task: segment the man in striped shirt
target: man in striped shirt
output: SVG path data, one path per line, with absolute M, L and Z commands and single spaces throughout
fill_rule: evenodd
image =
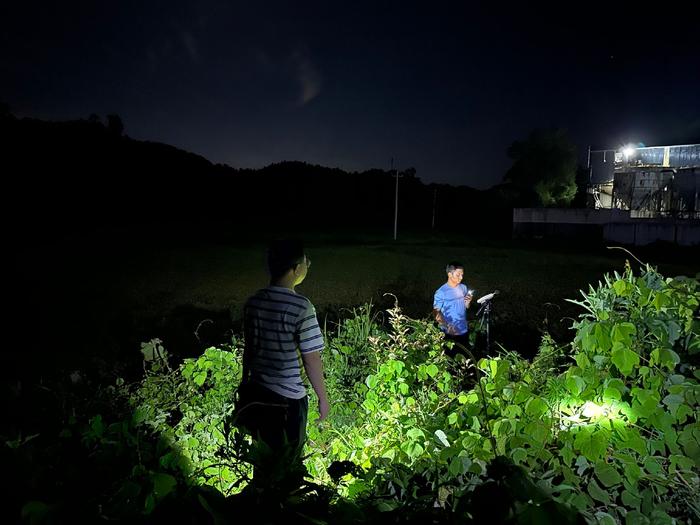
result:
M 275 450 L 281 450 L 286 441 L 300 454 L 306 438 L 308 399 L 306 389 L 301 377 L 301 364 L 318 398 L 320 419 L 326 419 L 329 408 L 320 353 L 324 346 L 323 336 L 319 327 L 314 307 L 307 298 L 295 292 L 295 287 L 305 279 L 311 264 L 300 241 L 285 240 L 272 242 L 268 252 L 268 266 L 271 278 L 269 286 L 258 291 L 246 302 L 244 310 L 244 329 L 245 343 L 242 381 L 239 391 L 239 424 Z

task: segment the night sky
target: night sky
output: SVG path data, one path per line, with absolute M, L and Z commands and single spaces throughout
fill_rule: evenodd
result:
M 400 170 L 413 165 L 422 180 L 487 188 L 499 182 L 510 164 L 505 151 L 509 144 L 539 127 L 566 127 L 585 160 L 585 148 L 614 148 L 629 142 L 660 145 L 700 141 L 700 53 L 699 22 L 687 3 L 661 2 L 648 9 L 640 3 L 612 8 L 603 5 L 562 2 L 548 7 L 521 1 L 516 8 L 500 2 L 470 5 L 466 2 L 310 2 L 142 1 L 18 2 L 0 8 L 0 98 L 16 116 L 61 120 L 120 114 L 130 138 L 165 142 L 230 166 L 256 168 L 284 160 L 299 160 L 347 170 L 388 169 L 391 156 Z

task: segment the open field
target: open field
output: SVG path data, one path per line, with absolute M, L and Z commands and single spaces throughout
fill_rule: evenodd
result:
M 240 310 L 245 298 L 268 280 L 264 268 L 264 243 L 161 243 L 121 240 L 80 239 L 26 249 L 18 254 L 18 283 L 34 327 L 38 324 L 44 343 L 60 346 L 70 345 L 69 353 L 123 355 L 138 351 L 138 342 L 159 336 L 170 348 L 181 345 L 187 353 L 185 339 L 193 339 L 194 330 L 202 319 L 211 319 L 215 338 L 238 331 Z M 407 314 L 421 318 L 430 315 L 433 291 L 445 281 L 444 264 L 455 259 L 465 263 L 465 282 L 479 296 L 497 289 L 501 292 L 494 304 L 494 336 L 508 348 L 531 356 L 546 318 L 555 338 L 566 339 L 570 319 L 580 311 L 564 299 L 579 297 L 578 290 L 598 281 L 606 272 L 621 271 L 629 255 L 619 250 L 571 248 L 528 242 L 414 238 L 396 243 L 376 240 L 343 242 L 308 236 L 307 249 L 313 264 L 308 278 L 297 290 L 315 302 L 322 323 L 325 318 L 331 326 L 343 309 L 371 301 L 381 309 L 392 303 L 385 293 L 394 293 Z M 696 252 L 681 251 L 674 255 L 659 250 L 635 253 L 646 262 L 657 265 L 664 275 L 695 274 L 700 270 Z

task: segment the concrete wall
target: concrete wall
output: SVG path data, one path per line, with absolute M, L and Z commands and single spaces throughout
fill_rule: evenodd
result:
M 700 222 L 696 221 L 692 224 L 676 223 L 662 223 L 646 221 L 631 224 L 613 223 L 603 226 L 603 239 L 625 244 L 644 245 L 659 241 L 664 241 L 684 246 L 693 246 L 700 245 Z
M 600 225 L 612 222 L 627 222 L 631 220 L 629 211 L 614 209 L 602 209 L 580 208 L 565 209 L 557 208 L 515 208 L 513 211 L 513 223 L 551 223 L 574 224 L 596 224 Z
M 631 219 L 629 211 L 615 210 L 536 208 L 516 208 L 513 212 L 513 237 L 549 237 L 596 238 L 631 245 L 644 245 L 659 241 L 674 243 L 685 246 L 693 246 L 700 245 L 700 220 L 686 219 Z
M 549 238 L 574 239 L 584 241 L 600 241 L 603 237 L 603 225 L 595 224 L 580 224 L 558 223 L 532 222 L 519 222 L 513 224 L 513 238 Z
M 693 224 L 677 224 L 676 229 L 676 237 L 678 245 L 689 246 L 696 246 L 700 245 L 700 221 L 693 221 Z

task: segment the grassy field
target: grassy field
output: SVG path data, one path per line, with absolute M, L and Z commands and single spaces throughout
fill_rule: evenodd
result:
M 142 239 L 136 243 L 123 237 L 107 241 L 103 238 L 75 239 L 34 247 L 18 254 L 23 297 L 44 339 L 60 346 L 68 344 L 77 355 L 121 354 L 137 352 L 138 342 L 159 336 L 170 348 L 193 338 L 193 332 L 202 319 L 213 319 L 212 329 L 228 333 L 239 330 L 240 309 L 247 296 L 268 282 L 264 268 L 264 243 L 157 243 Z M 297 289 L 316 305 L 321 321 L 327 320 L 330 326 L 346 308 L 372 301 L 379 309 L 389 306 L 393 300 L 383 294 L 394 294 L 406 313 L 416 318 L 430 315 L 434 290 L 445 281 L 444 266 L 450 259 L 465 263 L 465 283 L 479 296 L 497 289 L 501 292 L 494 303 L 493 335 L 508 348 L 531 356 L 544 322 L 559 340 L 567 338 L 570 319 L 580 311 L 564 299 L 579 297 L 578 291 L 596 283 L 606 272 L 621 271 L 630 255 L 619 250 L 573 248 L 532 242 L 494 241 L 455 238 L 409 238 L 395 242 L 376 239 L 338 241 L 327 237 L 307 236 L 307 249 L 313 265 L 307 280 Z M 659 268 L 665 275 L 694 274 L 700 270 L 696 251 L 635 250 L 636 255 Z

